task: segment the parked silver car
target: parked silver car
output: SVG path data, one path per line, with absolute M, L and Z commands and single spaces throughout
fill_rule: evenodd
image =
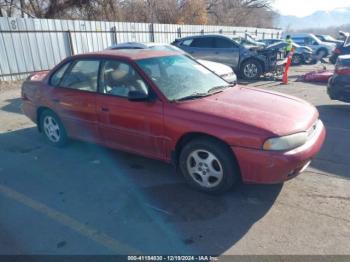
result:
M 128 42 L 124 42 L 126 43 L 122 43 L 111 46 L 107 49 L 113 50 L 114 49 L 148 49 L 165 50 L 169 50 L 178 52 L 191 56 L 185 52 L 181 49 L 175 46 L 167 44 L 161 43 L 150 43 Z M 228 66 L 221 63 L 218 63 L 201 59 L 196 59 L 196 61 L 223 78 L 225 80 L 230 83 L 236 83 L 237 81 L 237 77 L 232 68 Z
M 293 41 L 294 42 L 300 45 L 306 46 L 310 47 L 313 51 L 313 54 L 319 58 L 322 58 L 327 57 L 332 54 L 332 53 L 336 46 L 336 44 L 332 43 L 324 42 L 322 41 L 313 34 L 302 33 L 300 34 L 292 34 L 291 37 Z
M 277 55 L 281 47 L 276 45 L 275 47 L 269 48 L 270 47 L 245 46 L 228 37 L 221 35 L 200 35 L 198 36 L 191 36 L 175 40 L 172 44 L 180 48 L 194 57 L 198 59 L 203 59 L 217 62 L 225 64 L 233 68 L 235 72 L 239 74 L 243 78 L 249 80 L 255 79 L 268 72 L 272 72 L 276 69 L 277 59 Z

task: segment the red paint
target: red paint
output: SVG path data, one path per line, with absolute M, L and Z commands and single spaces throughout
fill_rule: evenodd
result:
M 333 76 L 334 72 L 329 70 L 322 70 L 320 71 L 316 71 L 310 72 L 302 76 L 301 79 L 302 81 L 311 82 L 322 82 L 327 83 L 329 79 Z
M 350 69 L 336 69 L 335 72 L 335 74 L 342 75 L 350 75 Z
M 286 135 L 308 130 L 319 116 L 315 107 L 300 99 L 290 96 L 273 92 L 247 87 L 237 86 L 220 93 L 204 98 L 174 103 L 169 102 L 156 87 L 136 65 L 134 61 L 142 58 L 169 55 L 174 53 L 163 51 L 131 52 L 109 51 L 77 56 L 68 59 L 79 57 L 108 58 L 118 58 L 129 62 L 136 68 L 158 97 L 154 102 L 132 102 L 124 98 L 61 88 L 55 88 L 48 85 L 49 73 L 43 80 L 27 80 L 23 85 L 23 112 L 36 123 L 37 110 L 41 107 L 47 107 L 54 111 L 61 119 L 70 137 L 91 141 L 113 148 L 135 153 L 169 162 L 178 142 L 187 134 L 196 133 L 209 135 L 221 140 L 230 146 L 238 161 L 243 181 L 251 183 L 275 183 L 284 181 L 294 176 L 287 176 L 293 170 L 298 171 L 311 159 L 318 153 L 325 138 L 325 129 L 311 141 L 296 149 L 286 152 L 278 152 L 262 151 L 262 145 L 267 138 Z M 108 107 L 108 112 L 102 109 Z

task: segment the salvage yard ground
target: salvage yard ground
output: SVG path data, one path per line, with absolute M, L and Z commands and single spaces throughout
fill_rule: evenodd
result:
M 211 196 L 197 192 L 187 187 L 171 166 L 160 162 L 76 141 L 64 148 L 58 149 L 47 145 L 34 126 L 20 111 L 20 85 L 2 86 L 0 95 L 0 254 L 133 254 L 137 253 L 150 254 L 350 254 L 350 105 L 330 100 L 327 95 L 325 84 L 316 84 L 296 82 L 296 75 L 308 72 L 319 66 L 303 66 L 292 68 L 290 84 L 286 86 L 273 81 L 260 81 L 249 85 L 290 94 L 303 98 L 316 106 L 327 129 L 327 138 L 322 150 L 305 173 L 283 185 L 240 185 L 230 192 L 222 196 Z

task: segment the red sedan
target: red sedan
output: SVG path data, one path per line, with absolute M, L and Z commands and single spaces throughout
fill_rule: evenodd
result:
M 22 86 L 23 112 L 38 125 L 39 130 L 50 144 L 61 146 L 70 138 L 83 140 L 161 160 L 174 163 L 190 184 L 206 192 L 224 192 L 240 179 L 248 183 L 280 183 L 301 173 L 319 151 L 325 139 L 325 129 L 314 106 L 302 100 L 286 95 L 243 86 L 231 85 L 195 61 L 185 56 L 169 51 L 139 50 L 111 50 L 102 52 L 73 56 L 64 60 L 51 71 L 34 74 L 25 81 Z

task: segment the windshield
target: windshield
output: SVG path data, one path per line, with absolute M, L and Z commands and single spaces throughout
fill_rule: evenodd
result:
M 195 98 L 195 96 L 199 97 L 212 94 L 210 90 L 216 90 L 221 87 L 225 88 L 229 86 L 228 83 L 195 61 L 185 56 L 179 55 L 172 56 L 158 57 L 139 60 L 137 63 L 142 69 L 153 81 L 164 95 L 171 101 L 180 100 L 189 97 Z
M 323 40 L 330 41 L 335 41 L 337 40 L 332 37 L 333 36 L 326 35 L 322 37 L 325 39 Z

